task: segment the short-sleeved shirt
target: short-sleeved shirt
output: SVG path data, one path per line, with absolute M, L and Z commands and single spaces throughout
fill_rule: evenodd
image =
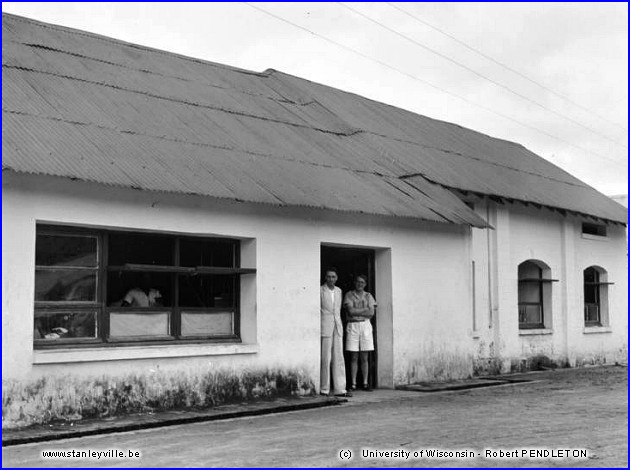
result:
M 158 301 L 162 299 L 161 293 L 155 289 L 150 289 L 148 295 L 142 289 L 138 288 L 134 288 L 128 291 L 123 300 L 130 304 L 130 306 L 135 307 L 151 307 L 156 305 Z
M 354 290 L 346 293 L 343 304 L 344 306 L 348 306 L 356 308 L 373 308 L 377 306 L 377 304 L 374 298 L 370 293 L 365 291 L 361 294 L 359 294 Z

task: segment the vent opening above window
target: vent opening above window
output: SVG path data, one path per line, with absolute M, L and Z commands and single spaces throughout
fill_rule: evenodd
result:
M 601 224 L 589 223 L 584 222 L 582 225 L 582 233 L 585 234 L 598 236 L 605 237 L 607 234 L 607 229 L 606 225 Z

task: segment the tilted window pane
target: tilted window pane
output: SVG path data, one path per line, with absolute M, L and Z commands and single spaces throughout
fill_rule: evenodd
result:
M 67 338 L 96 338 L 98 333 L 97 326 L 97 312 L 93 311 L 86 311 L 76 312 L 72 311 L 58 312 L 44 312 L 38 311 L 35 313 L 34 334 L 34 340 L 57 340 Z
M 35 283 L 35 301 L 75 302 L 81 301 L 85 302 L 92 302 L 96 300 L 96 274 L 94 271 L 78 270 L 36 270 Z
M 80 236 L 58 235 L 38 234 L 36 241 L 36 266 L 52 266 L 97 267 L 97 241 L 96 237 Z
M 183 336 L 209 336 L 232 335 L 234 331 L 233 320 L 233 312 L 217 313 L 193 312 L 182 312 L 181 317 L 181 331 Z
M 540 283 L 536 282 L 519 282 L 518 287 L 518 299 L 519 303 L 524 303 L 528 302 L 535 303 L 540 303 Z
M 165 336 L 170 334 L 170 312 L 112 312 L 110 314 L 109 335 L 113 338 L 149 336 Z
M 191 267 L 201 266 L 218 267 L 237 267 L 235 253 L 237 242 L 229 240 L 212 240 L 182 239 L 180 242 L 180 265 Z
M 165 236 L 146 234 L 126 234 L 117 233 L 109 235 L 109 265 L 118 266 L 128 264 L 139 264 L 168 266 L 173 265 L 174 247 L 174 238 Z
M 234 275 L 201 275 L 197 276 L 187 275 L 181 275 L 179 278 L 179 305 L 182 307 L 231 307 L 235 306 L 235 296 L 237 277 Z

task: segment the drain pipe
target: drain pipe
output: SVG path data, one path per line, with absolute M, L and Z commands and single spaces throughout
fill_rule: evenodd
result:
M 493 308 L 492 285 L 492 270 L 491 247 L 491 229 L 487 229 L 487 248 L 488 290 L 488 327 L 491 329 L 493 325 Z M 486 197 L 486 220 L 490 225 L 490 199 Z

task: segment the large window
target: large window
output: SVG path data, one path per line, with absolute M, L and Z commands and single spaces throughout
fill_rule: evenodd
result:
M 239 240 L 157 234 L 87 230 L 40 226 L 37 230 L 36 248 L 34 337 L 36 346 L 103 343 L 123 343 L 145 341 L 237 340 L 239 336 L 239 318 L 240 280 L 242 275 L 254 273 L 254 269 L 240 268 L 240 244 Z
M 554 280 L 550 279 L 550 271 L 548 267 L 542 263 L 533 260 L 529 260 L 522 263 L 518 266 L 518 303 L 519 325 L 519 329 L 527 329 L 550 328 L 551 324 L 551 284 Z
M 584 314 L 585 326 L 603 326 L 607 325 L 608 319 L 608 285 L 612 283 L 606 282 L 607 273 L 603 269 L 592 266 L 587 268 L 583 271 L 584 287 Z

